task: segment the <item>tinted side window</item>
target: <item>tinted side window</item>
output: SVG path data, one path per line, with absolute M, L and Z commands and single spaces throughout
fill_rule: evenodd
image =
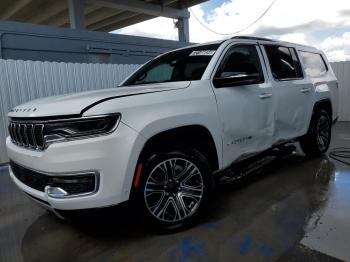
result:
M 272 73 L 274 78 L 280 80 L 298 79 L 302 77 L 302 73 L 300 65 L 294 49 L 286 47 L 278 46 L 264 46 L 270 63 Z
M 290 51 L 292 56 L 293 61 L 296 71 L 297 78 L 302 78 L 303 76 L 301 65 L 299 60 L 297 56 L 296 50 L 293 48 L 289 48 Z
M 300 51 L 301 58 L 305 66 L 305 71 L 308 76 L 313 77 L 317 77 L 323 75 L 328 70 L 326 65 L 321 55 L 320 54 L 307 52 L 302 51 L 301 53 Z
M 255 45 L 240 45 L 232 47 L 226 54 L 215 76 L 216 77 L 226 77 L 238 75 L 242 74 L 251 75 L 256 75 L 259 80 L 256 82 L 263 82 L 264 78 L 263 75 L 260 61 L 258 53 Z

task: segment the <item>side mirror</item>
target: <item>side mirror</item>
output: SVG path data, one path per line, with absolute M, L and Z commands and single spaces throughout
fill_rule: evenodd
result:
M 244 85 L 258 83 L 260 80 L 261 76 L 257 73 L 250 74 L 246 73 L 241 73 L 235 75 L 225 76 L 215 77 L 213 80 L 214 85 L 218 88 L 222 87 L 226 87 Z

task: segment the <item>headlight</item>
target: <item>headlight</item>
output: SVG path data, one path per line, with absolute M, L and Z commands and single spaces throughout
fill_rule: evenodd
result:
M 58 121 L 49 122 L 45 124 L 44 132 L 44 136 L 45 144 L 47 145 L 54 142 L 65 141 L 76 139 L 80 139 L 103 135 L 109 134 L 115 130 L 119 124 L 120 116 L 119 114 L 114 114 L 110 115 L 96 116 L 89 117 L 85 117 L 74 119 Z

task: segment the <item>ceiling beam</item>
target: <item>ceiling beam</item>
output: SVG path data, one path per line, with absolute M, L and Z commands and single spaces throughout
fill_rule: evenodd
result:
M 138 0 L 86 0 L 86 3 L 93 5 L 125 10 L 137 13 L 150 15 L 153 16 L 159 16 L 171 18 L 176 19 L 182 17 L 188 18 L 190 13 L 186 10 L 178 9 L 158 4 L 151 3 L 145 2 Z
M 7 8 L 6 9 L 0 16 L 2 20 L 8 20 L 19 11 L 24 7 L 30 3 L 32 1 L 30 0 L 16 0 L 18 1 L 13 1 L 11 5 Z
M 69 13 L 68 9 L 66 9 L 59 13 L 58 13 L 55 15 L 46 20 L 41 22 L 43 24 L 53 26 L 62 26 L 68 24 L 69 26 Z M 99 9 L 98 7 L 86 6 L 84 12 L 85 16 L 86 15 L 90 13 Z
M 38 11 L 38 12 L 34 14 L 30 17 L 29 22 L 37 24 L 39 24 L 51 18 L 52 17 L 68 8 L 67 1 L 53 1 L 55 2 L 50 1 L 45 4 L 45 6 L 41 7 Z M 44 10 L 45 10 L 45 12 L 41 11 Z
M 131 12 L 125 11 L 123 13 L 119 14 L 113 16 L 98 22 L 90 25 L 86 28 L 89 30 L 93 30 L 95 31 L 112 24 L 117 24 L 117 23 L 126 19 L 129 19 L 138 15 L 139 14 Z
M 118 10 L 107 8 L 103 8 L 103 7 L 85 16 L 85 22 L 86 26 L 93 24 L 110 17 L 114 16 L 123 12 L 122 10 Z
M 151 19 L 155 17 L 147 15 L 141 14 L 139 14 L 129 19 L 123 20 L 116 23 L 113 23 L 104 27 L 98 29 L 98 31 L 107 32 L 109 32 L 117 30 L 127 26 L 142 22 Z
M 62 11 L 53 16 L 46 20 L 41 22 L 41 24 L 43 24 L 51 26 L 61 26 L 63 24 L 68 22 L 69 24 L 69 13 L 68 9 L 66 9 Z

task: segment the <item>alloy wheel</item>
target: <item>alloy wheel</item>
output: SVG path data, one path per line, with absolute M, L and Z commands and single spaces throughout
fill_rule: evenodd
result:
M 323 115 L 323 116 L 320 117 L 317 123 L 316 129 L 317 135 L 317 143 L 320 150 L 321 151 L 327 150 L 326 149 L 329 143 L 330 137 L 330 125 L 329 121 L 327 117 Z
M 186 219 L 195 213 L 199 206 L 203 196 L 204 190 L 204 186 L 202 174 L 196 165 L 192 162 L 183 158 L 171 158 L 163 161 L 154 167 L 147 179 L 144 191 L 144 199 L 148 210 L 155 218 L 164 222 L 177 222 Z

